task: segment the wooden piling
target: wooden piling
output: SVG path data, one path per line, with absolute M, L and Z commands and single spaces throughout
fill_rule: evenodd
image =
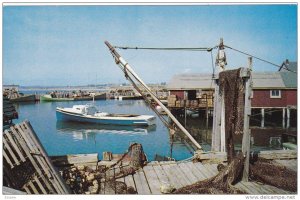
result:
M 282 111 L 282 128 L 285 128 L 286 115 L 285 114 L 285 108 L 283 108 Z
M 288 129 L 290 126 L 290 108 L 287 108 L 287 121 L 286 128 Z
M 265 113 L 264 110 L 265 112 L 264 108 L 261 108 L 261 128 L 264 128 L 265 117 Z
M 252 87 L 251 89 L 252 81 L 251 74 L 248 76 L 250 77 L 246 78 L 245 89 L 245 98 L 244 117 L 244 126 L 243 131 L 242 148 L 242 152 L 246 158 L 245 160 L 243 173 L 243 177 L 242 179 L 247 182 L 249 179 L 249 169 L 250 149 L 250 141 L 251 133 L 249 127 L 251 111 L 251 93 Z M 252 57 L 249 57 L 248 61 L 249 63 L 248 69 L 250 73 L 251 73 L 252 67 Z

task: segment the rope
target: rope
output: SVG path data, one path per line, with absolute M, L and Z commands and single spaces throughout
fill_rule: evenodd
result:
M 224 45 L 225 47 L 238 52 L 248 56 L 250 56 L 256 59 L 267 63 L 277 67 L 279 68 L 283 68 L 287 70 L 288 71 L 295 73 L 298 73 L 296 72 L 291 70 L 286 67 L 287 66 L 282 65 L 278 65 L 269 61 L 266 60 L 250 54 L 234 48 L 232 47 L 230 47 L 226 45 Z

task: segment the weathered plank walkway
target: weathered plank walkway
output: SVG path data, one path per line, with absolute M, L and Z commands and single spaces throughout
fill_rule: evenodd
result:
M 164 162 L 151 162 L 138 171 L 133 175 L 129 175 L 125 177 L 117 180 L 125 183 L 129 186 L 132 186 L 136 190 L 138 194 L 142 194 L 146 195 L 151 194 L 162 194 L 160 191 L 160 186 L 165 184 L 169 184 L 173 185 L 176 189 L 185 186 L 192 184 L 198 181 L 204 180 L 212 177 L 218 174 L 217 164 L 203 164 L 200 162 L 194 163 L 190 161 L 186 162 L 181 162 L 168 161 Z M 252 194 L 293 194 L 292 192 L 283 190 L 275 187 L 254 182 L 240 182 L 234 186 L 247 193 Z M 297 162 L 296 160 L 293 162 Z

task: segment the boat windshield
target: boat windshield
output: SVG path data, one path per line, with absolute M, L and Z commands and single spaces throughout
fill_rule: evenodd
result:
M 87 106 L 85 110 L 87 115 L 93 115 L 98 112 L 98 111 L 97 107 L 93 106 Z

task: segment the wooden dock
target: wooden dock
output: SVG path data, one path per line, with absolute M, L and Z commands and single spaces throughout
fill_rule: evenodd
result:
M 190 161 L 186 162 L 164 161 L 166 162 L 151 162 L 149 163 L 141 169 L 140 169 L 133 175 L 129 175 L 125 177 L 119 179 L 116 181 L 124 182 L 128 186 L 132 186 L 136 190 L 138 194 L 146 195 L 155 194 L 162 194 L 160 190 L 160 186 L 169 184 L 173 186 L 177 189 L 212 177 L 218 174 L 217 164 L 203 164 L 199 162 L 194 163 Z M 293 192 L 283 190 L 276 187 L 255 182 L 244 182 L 242 181 L 233 186 L 246 193 L 251 194 L 293 194 Z M 297 163 L 297 159 L 289 162 Z

